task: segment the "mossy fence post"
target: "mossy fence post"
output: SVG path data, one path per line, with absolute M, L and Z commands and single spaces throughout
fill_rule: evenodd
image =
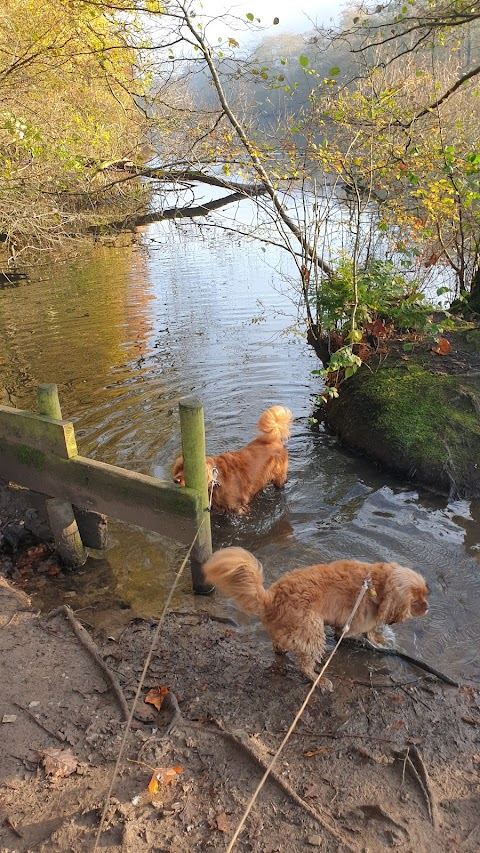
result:
M 105 514 L 83 509 L 73 504 L 73 511 L 80 536 L 84 545 L 92 549 L 103 550 L 107 548 L 107 518 Z M 62 415 L 57 386 L 53 384 L 44 384 L 37 387 L 37 403 L 40 414 L 61 420 Z
M 46 500 L 46 508 L 57 551 L 67 566 L 77 568 L 83 565 L 86 561 L 88 556 L 81 538 L 72 505 L 67 501 L 55 498 Z M 62 421 L 62 415 L 57 386 L 53 384 L 44 384 L 37 387 L 37 402 L 40 415 Z
M 190 561 L 193 589 L 198 594 L 210 594 L 214 588 L 211 584 L 206 584 L 202 571 L 202 566 L 212 554 L 212 543 L 209 504 L 208 484 L 205 461 L 206 451 L 203 407 L 199 402 L 193 399 L 187 399 L 179 404 L 183 459 L 184 463 L 185 486 L 195 490 L 200 495 L 201 505 L 197 519 L 198 535 L 192 550 Z

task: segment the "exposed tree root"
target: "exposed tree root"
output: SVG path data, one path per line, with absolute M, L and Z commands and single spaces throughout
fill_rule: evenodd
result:
M 129 717 L 129 709 L 125 697 L 118 681 L 100 654 L 96 645 L 86 630 L 76 618 L 71 608 L 67 605 L 63 605 L 49 612 L 47 619 L 50 619 L 57 615 L 62 614 L 66 616 L 75 635 L 81 644 L 90 655 L 101 670 L 109 685 L 114 693 L 122 713 L 122 720 L 127 721 Z
M 352 847 L 350 843 L 341 832 L 332 825 L 320 812 L 298 795 L 291 785 L 284 779 L 278 773 L 275 769 L 271 769 L 269 775 L 288 797 L 312 817 L 332 836 L 342 845 L 342 849 L 349 851 L 349 853 L 357 853 L 357 848 Z M 269 764 L 264 760 L 252 746 L 251 739 L 243 730 L 229 731 L 225 729 L 220 721 L 212 718 L 211 722 L 215 725 L 221 735 L 248 754 L 251 759 L 265 771 Z
M 376 645 L 366 638 L 359 639 L 347 638 L 344 642 L 350 643 L 362 648 L 367 648 L 384 655 L 396 656 L 417 667 L 429 673 L 434 675 L 439 679 L 452 686 L 459 687 L 459 684 L 450 677 L 417 657 L 412 656 L 400 650 Z

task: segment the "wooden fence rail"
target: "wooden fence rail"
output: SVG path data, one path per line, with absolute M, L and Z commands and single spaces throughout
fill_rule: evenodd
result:
M 184 469 L 194 470 L 195 488 L 187 487 L 181 488 L 169 482 L 84 457 L 78 454 L 73 424 L 67 420 L 40 415 L 0 405 L 0 476 L 51 497 L 64 500 L 79 508 L 104 514 L 113 518 L 151 530 L 185 544 L 191 543 L 201 524 L 201 531 L 191 555 L 192 579 L 194 590 L 199 593 L 211 592 L 211 587 L 206 587 L 200 566 L 211 554 L 210 519 L 208 515 L 208 502 L 205 457 L 205 441 L 199 441 L 198 433 L 203 434 L 203 410 L 199 403 L 190 401 L 182 405 L 193 414 L 193 438 L 189 426 L 189 417 L 186 425 L 182 422 L 182 442 L 184 457 L 189 460 Z M 187 475 L 186 482 L 191 486 Z

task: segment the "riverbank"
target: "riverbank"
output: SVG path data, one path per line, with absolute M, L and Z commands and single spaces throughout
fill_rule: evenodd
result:
M 340 648 L 329 667 L 334 693 L 314 695 L 251 814 L 234 849 L 264 853 L 307 850 L 377 852 L 399 846 L 409 850 L 475 851 L 477 843 L 480 695 L 477 683 L 466 681 L 454 688 L 399 659 L 345 645 Z M 225 850 L 255 788 L 306 695 L 308 686 L 290 659 L 275 660 L 269 643 L 254 621 L 238 626 L 220 598 L 191 597 L 183 610 L 167 614 L 135 710 L 122 761 L 105 814 L 99 849 L 131 853 Z M 31 574 L 51 582 L 49 571 L 62 571 L 48 542 L 42 552 L 31 529 L 33 514 L 21 517 L 23 493 L 2 489 L 0 505 L 3 532 L 20 537 L 16 549 L 4 542 L 0 553 L 2 572 L 16 579 L 17 586 L 0 576 L 0 674 L 2 685 L 0 735 L 2 742 L 0 848 L 7 853 L 81 853 L 92 850 L 123 737 L 128 714 L 158 622 L 123 616 L 123 621 L 99 628 L 88 622 L 91 611 L 74 613 L 64 606 L 41 615 L 17 584 L 32 582 Z M 442 660 L 428 661 L 441 669 Z
M 472 685 L 451 688 L 399 661 L 364 652 L 339 651 L 329 670 L 336 687 L 332 695 L 315 694 L 285 749 L 236 846 L 238 850 L 270 851 L 336 850 L 375 851 L 406 845 L 405 849 L 445 851 L 476 849 L 480 707 L 479 691 Z M 193 610 L 169 614 L 163 627 L 127 739 L 125 753 L 106 814 L 100 848 L 115 851 L 224 851 L 255 787 L 309 689 L 291 662 L 276 667 L 270 648 L 249 629 L 240 630 L 213 612 Z M 91 851 L 125 727 L 123 695 L 129 708 L 157 623 L 134 619 L 116 637 L 102 630 L 92 638 L 103 666 L 110 669 L 117 693 L 87 644 L 76 636 L 63 610 L 49 617 L 31 611 L 26 595 L 1 583 L 2 615 L 0 641 L 2 648 L 2 821 L 0 841 L 4 851 Z M 152 775 L 161 768 L 176 768 L 171 782 L 148 788 Z M 160 711 L 144 701 L 149 690 L 169 689 Z
M 447 334 L 451 349 L 440 355 L 427 340 L 417 340 L 406 353 L 403 340 L 385 340 L 355 375 L 341 384 L 338 398 L 330 400 L 316 415 L 345 445 L 368 456 L 372 461 L 400 477 L 453 498 L 480 498 L 480 328 L 473 326 Z

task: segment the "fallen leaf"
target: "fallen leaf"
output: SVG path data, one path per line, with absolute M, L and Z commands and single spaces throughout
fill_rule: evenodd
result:
M 43 544 L 41 545 L 33 546 L 28 549 L 26 553 L 30 559 L 35 559 L 40 557 L 44 555 L 48 550 L 47 545 Z
M 303 753 L 304 757 L 311 757 L 316 755 L 325 754 L 331 752 L 331 747 L 323 747 L 314 750 L 306 751 Z
M 162 704 L 165 697 L 169 692 L 169 690 L 165 685 L 160 687 L 152 688 L 149 692 L 145 698 L 144 702 L 154 705 L 157 710 L 160 710 Z
M 153 796 L 156 794 L 160 785 L 164 785 L 169 783 L 179 774 L 183 771 L 183 768 L 179 766 L 163 768 L 156 768 L 152 776 L 148 785 L 148 789 Z
M 445 355 L 451 350 L 452 346 L 446 338 L 440 337 L 437 342 L 437 346 L 431 348 L 432 352 L 439 355 Z
M 224 811 L 217 813 L 215 818 L 216 824 L 218 830 L 224 833 L 229 833 L 231 828 L 230 822 L 227 816 Z
M 399 721 L 395 721 L 388 726 L 389 729 L 395 730 L 404 728 L 406 726 L 406 722 L 402 720 L 397 720 Z
M 66 777 L 76 772 L 78 765 L 78 760 L 73 754 L 70 748 L 52 748 L 44 749 L 40 754 L 45 771 L 49 775 L 53 777 Z
M 2 718 L 2 723 L 12 723 L 16 721 L 17 717 L 17 715 L 9 715 L 5 714 Z

